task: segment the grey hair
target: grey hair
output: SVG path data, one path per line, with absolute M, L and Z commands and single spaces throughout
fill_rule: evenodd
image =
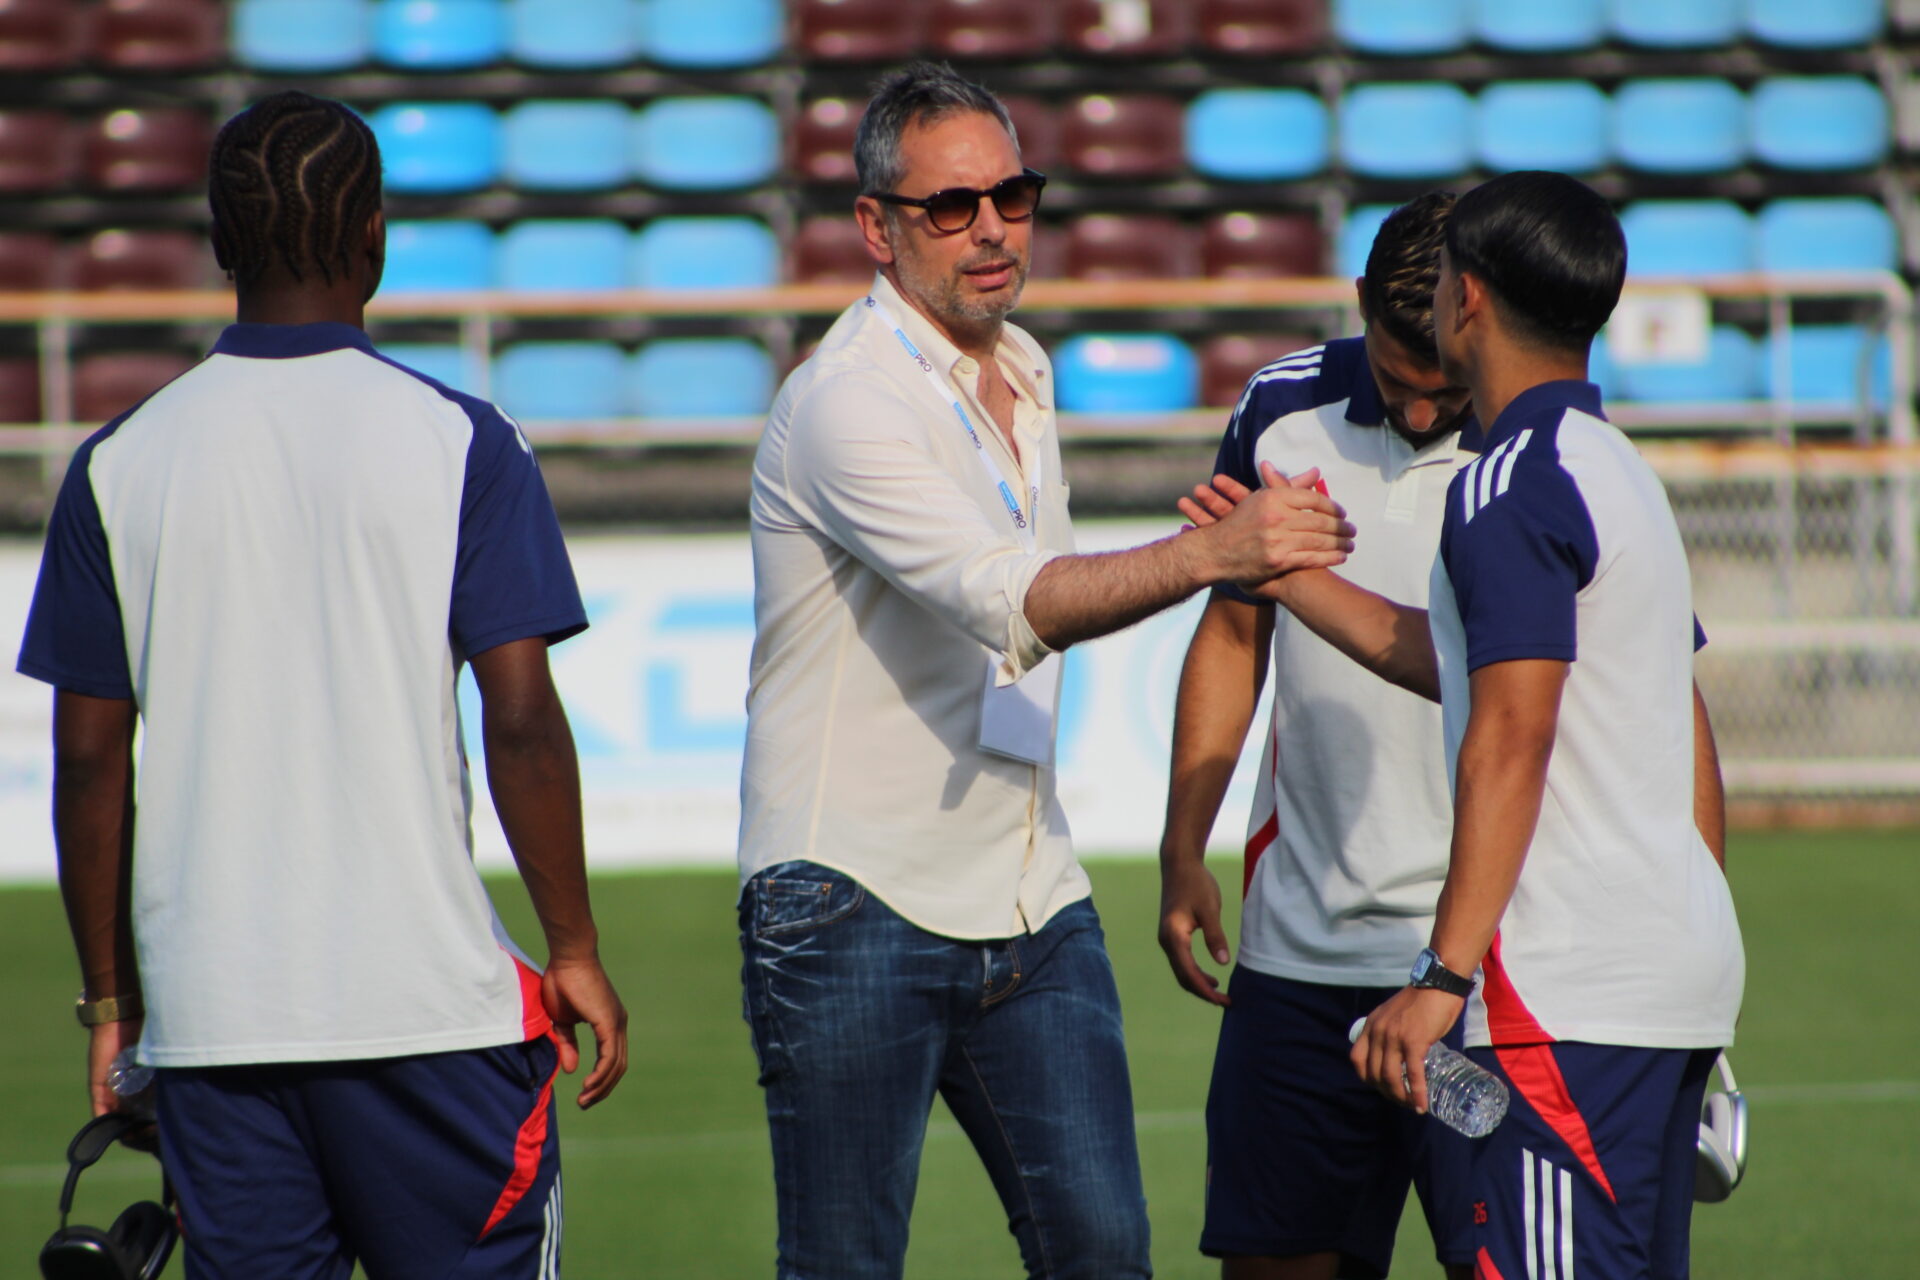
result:
M 1012 121 L 1001 101 L 986 88 L 957 74 L 949 64 L 920 60 L 887 74 L 875 83 L 872 97 L 859 123 L 854 152 L 860 191 L 868 194 L 893 192 L 905 173 L 899 150 L 902 137 L 911 125 L 929 126 L 950 115 L 970 111 L 990 115 L 1001 124 L 1018 151 L 1018 137 Z

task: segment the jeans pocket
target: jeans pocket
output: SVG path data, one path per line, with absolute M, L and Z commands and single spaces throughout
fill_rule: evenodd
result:
M 852 914 L 864 903 L 865 891 L 856 881 L 837 872 L 808 863 L 788 863 L 772 868 L 751 879 L 748 886 L 754 935 L 762 938 L 829 924 Z

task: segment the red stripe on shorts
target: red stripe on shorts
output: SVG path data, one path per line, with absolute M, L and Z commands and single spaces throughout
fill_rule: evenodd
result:
M 1483 1247 L 1479 1250 L 1475 1260 L 1474 1269 L 1474 1280 L 1505 1280 L 1502 1274 L 1497 1268 L 1487 1250 Z
M 554 1072 L 544 1084 L 531 1111 L 521 1125 L 516 1137 L 513 1168 L 479 1237 L 482 1241 L 513 1209 L 524 1197 L 537 1175 L 548 1132 L 550 1107 L 554 1076 L 558 1070 L 557 1064 Z
M 1599 1159 L 1584 1118 L 1573 1101 L 1550 1045 L 1541 1044 L 1518 1047 L 1495 1047 L 1494 1052 L 1521 1095 L 1566 1144 L 1610 1199 L 1618 1200 Z

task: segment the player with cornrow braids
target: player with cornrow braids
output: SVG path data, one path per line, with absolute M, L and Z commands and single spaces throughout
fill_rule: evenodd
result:
M 366 125 L 343 104 L 287 91 L 228 121 L 212 148 L 213 246 L 236 286 L 237 314 L 208 359 L 96 433 L 76 452 L 54 513 L 18 669 L 55 686 L 55 830 L 61 883 L 82 968 L 94 1113 L 143 1105 L 114 1092 L 110 1068 L 130 1048 L 154 1071 L 161 1157 L 178 1196 L 188 1276 L 370 1277 L 524 1280 L 558 1274 L 562 1221 L 555 1077 L 581 1067 L 574 1026 L 589 1023 L 598 1051 L 577 1099 L 584 1108 L 605 1099 L 626 1069 L 626 1014 L 600 963 L 586 883 L 576 755 L 546 653 L 587 621 L 553 509 L 528 442 L 502 411 L 385 359 L 363 329 L 385 258 L 378 147 Z M 481 696 L 487 782 L 548 944 L 544 971 L 507 938 L 469 856 L 470 792 L 454 688 L 469 663 Z M 144 730 L 133 809 L 135 724 Z

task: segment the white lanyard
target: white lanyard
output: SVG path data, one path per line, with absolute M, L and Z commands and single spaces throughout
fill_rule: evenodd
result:
M 1029 492 L 1029 504 L 1024 510 L 1002 470 L 988 450 L 951 385 L 909 338 L 887 307 L 871 294 L 863 301 L 882 323 L 891 329 L 907 354 L 913 359 L 940 397 L 949 403 L 999 494 L 1019 535 L 1031 548 L 1036 538 L 1033 521 L 1037 516 L 1043 458 L 1036 456 L 1031 460 L 1032 481 Z

